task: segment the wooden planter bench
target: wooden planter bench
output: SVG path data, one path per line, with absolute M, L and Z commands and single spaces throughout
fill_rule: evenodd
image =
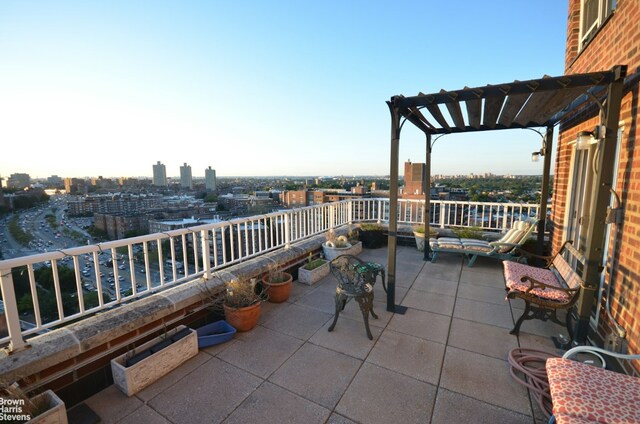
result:
M 570 310 L 578 299 L 579 292 L 584 286 L 583 281 L 575 268 L 583 269 L 585 262 L 585 257 L 575 249 L 570 241 L 566 241 L 555 256 L 545 257 L 531 254 L 527 256 L 545 259 L 546 265 L 543 269 L 515 262 L 503 261 L 504 275 L 508 299 L 521 298 L 525 303 L 525 308 L 523 313 L 519 318 L 510 333 L 515 335 L 519 334 L 520 327 L 525 320 L 538 319 L 544 321 L 548 320 L 566 326 L 570 339 L 573 340 L 573 333 Z M 557 318 L 556 310 L 567 310 L 566 318 L 564 323 Z

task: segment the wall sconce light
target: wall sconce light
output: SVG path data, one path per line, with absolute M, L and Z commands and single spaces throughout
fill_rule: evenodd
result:
M 606 129 L 605 125 L 597 125 L 593 131 L 580 131 L 577 135 L 576 142 L 576 149 L 587 149 L 590 145 L 595 144 L 605 137 Z
M 593 132 L 589 131 L 582 131 L 578 133 L 576 140 L 576 149 L 584 149 L 588 148 L 592 144 L 598 143 L 596 139 Z
M 544 152 L 543 150 L 539 150 L 541 151 L 532 152 L 531 157 L 532 162 L 537 162 L 539 161 L 541 156 L 544 156 Z

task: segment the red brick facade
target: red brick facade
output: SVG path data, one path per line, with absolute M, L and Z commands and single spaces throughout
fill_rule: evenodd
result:
M 638 353 L 640 349 L 640 313 L 638 296 L 640 292 L 640 207 L 640 149 L 635 149 L 638 132 L 638 103 L 640 92 L 637 82 L 625 87 L 620 119 L 623 133 L 620 143 L 619 164 L 615 189 L 621 195 L 624 214 L 623 223 L 617 227 L 617 242 L 610 250 L 607 262 L 608 268 L 612 267 L 611 274 L 606 276 L 606 281 L 611 281 L 613 293 L 611 297 L 613 314 L 616 319 L 626 330 L 629 351 Z M 628 65 L 628 76 L 638 72 L 640 64 L 640 2 L 636 0 L 618 0 L 615 11 L 603 21 L 595 36 L 580 49 L 580 38 L 581 0 L 569 0 L 565 69 L 565 74 L 570 74 L 609 70 L 615 65 Z M 581 130 L 592 130 L 598 123 L 597 112 L 584 116 L 562 126 L 557 146 L 554 179 L 553 213 L 552 218 L 554 223 L 553 244 L 554 251 L 558 250 L 563 240 L 565 230 L 563 226 L 567 209 L 573 146 L 568 144 Z M 604 315 L 600 315 L 598 334 L 603 337 L 611 330 L 611 321 Z

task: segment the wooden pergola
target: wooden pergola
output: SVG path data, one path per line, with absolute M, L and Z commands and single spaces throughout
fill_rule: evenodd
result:
M 399 147 L 401 129 L 407 121 L 411 123 L 426 135 L 426 182 L 424 224 L 428 227 L 431 207 L 430 202 L 432 136 L 442 134 L 466 133 L 480 131 L 531 128 L 546 128 L 542 151 L 544 159 L 542 190 L 538 231 L 538 250 L 543 245 L 549 187 L 553 131 L 554 126 L 565 122 L 587 108 L 597 104 L 604 117 L 602 124 L 606 127 L 599 157 L 599 171 L 594 186 L 596 190 L 591 206 L 592 214 L 587 228 L 586 265 L 582 272 L 582 276 L 588 287 L 582 293 L 578 305 L 578 318 L 576 340 L 586 337 L 590 310 L 595 297 L 603 254 L 606 209 L 609 204 L 620 109 L 626 66 L 619 65 L 608 71 L 552 77 L 449 91 L 405 97 L 401 95 L 394 96 L 387 102 L 391 115 L 390 199 L 387 273 L 388 277 L 387 311 L 402 313 L 406 309 L 395 304 L 397 238 Z M 425 243 L 425 261 L 430 259 L 429 243 Z M 448 120 L 443 114 L 443 105 L 448 113 Z

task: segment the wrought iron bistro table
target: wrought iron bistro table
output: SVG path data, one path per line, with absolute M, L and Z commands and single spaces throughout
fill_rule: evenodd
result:
M 385 276 L 385 270 L 383 266 L 379 264 L 371 262 L 365 262 L 354 256 L 350 255 L 342 255 L 332 261 L 330 266 L 332 275 L 338 280 L 335 297 L 335 314 L 333 322 L 327 331 L 333 331 L 337 322 L 340 313 L 351 299 L 355 299 L 358 303 L 363 316 L 367 335 L 370 340 L 373 340 L 369 325 L 369 313 L 375 319 L 379 319 L 373 310 L 373 304 L 374 294 L 373 287 L 376 281 L 378 275 L 380 275 L 385 293 L 386 291 Z

